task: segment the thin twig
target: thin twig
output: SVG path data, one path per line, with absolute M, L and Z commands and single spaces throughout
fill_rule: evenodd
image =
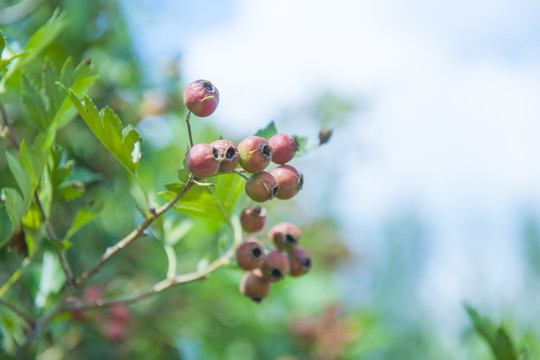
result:
M 29 325 L 33 327 L 35 323 L 35 320 L 28 314 L 24 312 L 18 308 L 13 304 L 10 302 L 6 300 L 0 299 L 0 304 L 4 305 L 15 313 L 21 318 Z
M 88 304 L 77 306 L 67 306 L 62 309 L 64 311 L 74 311 L 83 310 L 83 311 L 104 309 L 110 307 L 120 304 L 124 304 L 126 305 L 138 302 L 154 295 L 156 295 L 166 290 L 176 286 L 202 280 L 206 279 L 212 272 L 229 263 L 235 252 L 235 247 L 231 246 L 228 251 L 205 268 L 201 270 L 189 273 L 177 275 L 175 277 L 165 279 L 157 283 L 149 290 L 140 294 L 122 299 L 103 301 L 99 301 L 93 304 Z
M 194 145 L 192 135 L 191 128 L 189 120 L 190 120 L 191 111 L 189 110 L 186 116 L 186 122 L 189 136 L 190 146 L 191 148 Z
M 246 175 L 245 175 L 244 171 L 241 171 L 237 169 L 234 169 L 232 172 L 240 176 L 246 180 L 249 180 L 249 177 Z
M 37 189 L 34 194 L 35 201 L 39 209 L 43 219 L 43 221 L 46 225 L 47 232 L 52 241 L 56 242 L 58 245 L 63 246 L 63 241 L 57 237 L 55 232 L 50 223 L 43 206 L 39 198 Z M 52 246 L 54 247 L 58 257 L 65 276 L 67 284 L 71 287 L 75 286 L 74 285 L 74 276 L 64 251 L 56 246 Z
M 92 276 L 100 270 L 110 259 L 136 239 L 142 236 L 144 232 L 153 222 L 157 218 L 174 206 L 185 194 L 194 183 L 192 178 L 190 177 L 182 190 L 170 201 L 150 214 L 152 215 L 146 219 L 133 231 L 114 245 L 106 250 L 99 262 L 93 267 L 83 273 L 80 277 L 75 280 L 75 287 L 80 287 Z

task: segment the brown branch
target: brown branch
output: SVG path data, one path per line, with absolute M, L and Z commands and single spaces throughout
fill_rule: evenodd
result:
M 29 326 L 33 327 L 35 323 L 35 320 L 28 314 L 17 308 L 15 305 L 8 301 L 1 299 L 0 300 L 0 304 L 4 305 L 15 313 L 26 322 Z
M 85 311 L 97 310 L 111 307 L 121 303 L 126 305 L 138 302 L 147 298 L 158 294 L 173 287 L 189 283 L 206 279 L 210 273 L 229 263 L 230 259 L 234 254 L 235 248 L 233 245 L 228 251 L 205 268 L 201 270 L 189 273 L 178 275 L 172 278 L 163 280 L 157 283 L 149 290 L 140 294 L 122 299 L 104 301 L 100 300 L 93 304 L 88 304 L 77 306 L 67 306 L 62 309 L 64 311 L 76 311 L 80 310 Z
M 90 269 L 84 272 L 80 277 L 75 280 L 74 287 L 80 287 L 92 276 L 98 272 L 110 259 L 136 239 L 144 235 L 144 232 L 153 222 L 156 219 L 175 205 L 185 194 L 194 183 L 194 182 L 191 176 L 182 190 L 170 201 L 155 211 L 151 212 L 151 216 L 144 220 L 138 227 L 125 237 L 112 246 L 107 249 L 98 263 Z

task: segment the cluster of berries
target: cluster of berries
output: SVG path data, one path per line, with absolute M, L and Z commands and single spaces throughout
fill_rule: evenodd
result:
M 291 165 L 286 165 L 295 155 L 299 148 L 298 141 L 293 137 L 283 133 L 279 133 L 267 140 L 259 136 L 251 136 L 244 139 L 236 146 L 233 142 L 226 140 L 217 140 L 209 144 L 201 143 L 192 146 L 187 155 L 186 160 L 188 169 L 195 177 L 202 179 L 220 174 L 233 172 L 240 165 L 243 171 L 251 174 L 246 184 L 245 189 L 248 196 L 255 201 L 262 202 L 276 198 L 281 199 L 290 199 L 302 189 L 303 183 L 303 175 Z M 184 91 L 184 102 L 189 110 L 195 115 L 205 117 L 213 113 L 219 102 L 219 93 L 212 83 L 206 80 L 199 80 L 189 84 Z M 279 166 L 269 172 L 264 171 L 272 161 Z
M 312 255 L 308 250 L 298 246 L 302 234 L 300 229 L 296 226 L 286 222 L 275 224 L 270 230 L 269 236 L 274 248 L 268 252 L 264 245 L 258 241 L 249 238 L 240 245 L 236 252 L 236 260 L 239 267 L 247 272 L 241 281 L 240 290 L 245 296 L 256 302 L 260 302 L 270 294 L 272 283 L 282 280 L 287 275 L 298 277 L 310 271 L 312 264 Z M 259 206 L 251 206 L 244 209 L 241 215 L 241 222 L 244 232 L 251 234 L 259 232 L 263 229 L 266 223 L 266 210 Z
M 299 149 L 299 142 L 293 137 L 279 132 L 268 139 L 258 136 L 248 136 L 237 145 L 227 140 L 217 140 L 209 144 L 200 143 L 191 147 L 186 157 L 187 168 L 198 180 L 216 175 L 235 171 L 250 174 L 245 186 L 246 194 L 255 202 L 263 202 L 274 198 L 289 199 L 296 195 L 303 187 L 303 175 L 287 162 L 292 160 Z M 262 243 L 249 237 L 237 248 L 236 257 L 238 266 L 247 272 L 244 276 L 240 285 L 241 292 L 247 297 L 258 303 L 270 294 L 273 282 L 279 281 L 288 275 L 296 277 L 308 272 L 312 265 L 312 256 L 309 251 L 298 246 L 302 231 L 295 225 L 284 222 L 271 227 L 269 237 L 275 248 L 267 251 Z M 189 84 L 184 91 L 184 103 L 191 113 L 200 117 L 210 116 L 215 110 L 219 102 L 219 92 L 212 83 L 206 80 L 198 80 Z M 259 206 L 249 206 L 242 212 L 241 221 L 243 231 L 248 234 L 254 234 L 260 232 L 266 224 L 266 210 Z M 279 166 L 269 172 L 265 171 L 272 161 Z

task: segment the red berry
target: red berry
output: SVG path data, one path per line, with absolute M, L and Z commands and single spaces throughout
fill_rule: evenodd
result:
M 255 201 L 262 202 L 273 199 L 279 191 L 279 186 L 277 185 L 273 176 L 268 173 L 263 171 L 263 172 L 256 174 L 252 175 L 248 180 L 245 186 L 245 190 L 248 196 Z
M 83 294 L 84 301 L 90 304 L 94 304 L 103 297 L 103 291 L 101 287 L 96 285 L 92 285 L 85 288 Z
M 236 168 L 239 162 L 239 153 L 237 148 L 235 144 L 230 141 L 226 140 L 217 140 L 209 144 L 219 150 L 220 158 L 221 158 L 220 162 L 219 173 L 225 173 L 230 172 Z
M 260 267 L 264 259 L 265 255 L 265 250 L 262 244 L 256 241 L 248 241 L 241 244 L 238 248 L 236 252 L 236 259 L 239 267 L 243 269 L 248 271 L 253 270 Z
M 290 161 L 295 155 L 299 148 L 298 142 L 295 138 L 283 133 L 279 133 L 271 137 L 268 141 L 273 151 L 272 156 L 272 162 L 279 164 L 284 164 Z
M 258 136 L 251 136 L 241 141 L 238 147 L 240 155 L 240 164 L 242 168 L 251 173 L 254 174 L 262 172 L 269 164 L 272 158 L 272 149 L 266 139 Z
M 195 115 L 201 117 L 206 117 L 212 114 L 218 106 L 219 100 L 219 94 L 218 90 L 210 81 L 204 80 L 199 80 L 189 83 L 184 91 L 183 97 L 185 106 Z
M 274 282 L 279 281 L 289 274 L 290 268 L 289 260 L 285 254 L 281 252 L 277 251 L 272 251 L 267 254 L 260 269 L 262 273 L 263 278 L 269 281 Z
M 119 322 L 113 321 L 111 321 L 106 327 L 105 331 L 106 333 L 106 337 L 110 342 L 115 343 L 121 342 L 124 338 L 126 334 L 126 329 L 125 324 Z
M 276 196 L 279 199 L 289 199 L 296 195 L 302 188 L 304 181 L 303 174 L 299 172 L 293 167 L 289 165 L 281 165 L 271 171 L 271 174 L 274 178 L 276 182 L 279 186 L 279 190 Z
M 251 206 L 244 209 L 241 215 L 240 219 L 242 226 L 243 230 L 247 233 L 255 233 L 261 231 L 264 227 L 266 223 L 266 211 L 263 207 L 259 206 Z
M 270 229 L 270 238 L 271 240 L 278 250 L 290 251 L 295 248 L 298 244 L 299 240 L 301 236 L 301 230 L 295 225 L 286 222 L 282 222 L 275 225 Z
M 260 271 L 258 269 L 251 272 L 246 273 L 243 277 L 240 285 L 240 289 L 241 293 L 255 302 L 259 303 L 268 296 L 270 292 L 272 287 L 271 283 L 262 278 Z
M 130 322 L 132 317 L 131 312 L 131 311 L 127 305 L 120 303 L 118 303 L 113 306 L 111 310 L 111 316 L 113 320 L 121 323 L 125 324 Z
M 189 151 L 186 159 L 188 168 L 191 173 L 198 178 L 205 178 L 210 177 L 216 174 L 220 166 L 220 154 L 218 149 L 205 143 L 201 143 L 193 146 Z
M 310 271 L 313 263 L 312 260 L 312 256 L 310 252 L 306 249 L 297 247 L 289 254 L 290 268 L 290 275 L 296 277 L 305 274 Z

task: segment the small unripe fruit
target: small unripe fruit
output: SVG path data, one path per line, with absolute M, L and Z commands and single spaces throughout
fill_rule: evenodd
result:
M 201 117 L 206 117 L 212 114 L 218 106 L 219 100 L 219 94 L 218 90 L 210 81 L 204 80 L 197 80 L 187 85 L 184 91 L 183 97 L 185 106 L 195 115 Z
M 269 281 L 274 282 L 282 280 L 286 276 L 290 273 L 290 267 L 289 260 L 285 254 L 279 251 L 272 251 L 267 254 L 260 269 L 262 273 L 263 278 Z
M 260 267 L 264 261 L 265 255 L 265 250 L 262 244 L 256 241 L 248 241 L 241 244 L 238 248 L 236 252 L 236 258 L 238 266 L 242 269 L 248 271 L 253 270 Z
M 210 177 L 216 174 L 220 166 L 220 161 L 221 159 L 219 151 L 214 147 L 204 143 L 200 143 L 193 146 L 189 151 L 186 158 L 188 169 L 193 175 L 199 178 L 205 178 Z
M 258 136 L 250 136 L 241 141 L 238 147 L 240 155 L 240 164 L 243 169 L 253 174 L 261 173 L 269 164 L 272 158 L 272 149 L 266 139 Z
M 252 175 L 248 180 L 245 186 L 245 190 L 248 196 L 255 201 L 262 202 L 273 199 L 279 191 L 279 187 L 276 183 L 272 175 L 264 171 L 257 174 Z
M 311 253 L 306 249 L 297 247 L 289 254 L 290 268 L 290 275 L 296 277 L 305 274 L 310 271 L 313 263 Z
M 243 230 L 247 233 L 255 233 L 261 231 L 264 227 L 266 223 L 266 211 L 263 207 L 259 206 L 251 206 L 244 209 L 241 215 L 240 219 Z
M 282 165 L 272 170 L 270 174 L 273 176 L 276 182 L 279 186 L 279 190 L 276 196 L 279 199 L 289 199 L 295 196 L 303 187 L 304 181 L 303 174 L 299 172 L 293 167 L 289 165 Z
M 242 279 L 240 286 L 240 290 L 242 294 L 254 301 L 259 303 L 268 296 L 272 288 L 272 284 L 264 279 L 263 279 L 259 270 L 256 270 L 245 274 Z
M 282 222 L 275 225 L 270 229 L 270 238 L 271 240 L 278 250 L 290 251 L 295 248 L 298 244 L 301 236 L 301 230 L 295 225 L 286 222 Z
M 225 173 L 230 172 L 236 168 L 239 162 L 239 153 L 236 145 L 230 141 L 220 139 L 209 144 L 214 147 L 219 151 L 220 157 L 220 162 L 219 173 Z
M 295 155 L 299 148 L 298 142 L 295 138 L 283 133 L 279 133 L 271 137 L 268 141 L 273 151 L 272 156 L 272 162 L 279 164 L 284 164 L 290 161 Z

